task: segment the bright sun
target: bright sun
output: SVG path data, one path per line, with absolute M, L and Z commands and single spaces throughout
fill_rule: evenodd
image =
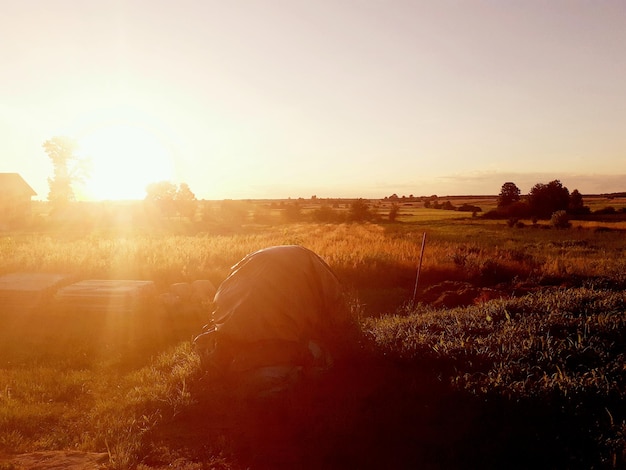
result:
M 172 179 L 173 167 L 171 152 L 167 145 L 152 128 L 133 122 L 116 121 L 100 125 L 93 128 L 78 139 L 80 157 L 84 159 L 88 168 L 88 174 L 80 195 L 82 199 L 101 200 L 120 200 L 143 199 L 146 193 L 145 188 L 149 183 Z

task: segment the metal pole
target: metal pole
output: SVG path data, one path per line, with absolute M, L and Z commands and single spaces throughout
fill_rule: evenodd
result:
M 418 267 L 416 277 L 413 296 L 412 301 L 412 305 L 416 304 L 415 303 L 416 298 L 419 279 L 422 263 L 425 246 L 426 238 L 426 232 L 424 232 L 422 242 L 420 255 Z

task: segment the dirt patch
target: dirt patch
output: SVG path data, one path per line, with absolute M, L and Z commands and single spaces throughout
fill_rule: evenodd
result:
M 458 281 L 446 281 L 430 286 L 423 291 L 418 299 L 419 301 L 437 308 L 454 308 L 480 304 L 495 299 L 505 299 L 525 295 L 539 289 L 539 286 L 531 283 L 518 283 L 512 284 L 504 283 L 491 287 L 482 287 L 476 286 L 468 282 Z
M 20 470 L 24 469 L 33 470 L 96 470 L 105 469 L 106 465 L 109 461 L 109 457 L 107 453 L 94 453 L 71 451 L 44 451 L 31 453 L 12 455 L 0 455 L 0 465 L 10 469 Z
M 470 305 L 498 298 L 504 298 L 509 297 L 509 293 L 500 289 L 480 287 L 476 287 L 467 282 L 455 281 L 446 281 L 441 283 L 431 286 L 424 291 L 420 297 L 420 301 L 438 308 L 452 308 Z

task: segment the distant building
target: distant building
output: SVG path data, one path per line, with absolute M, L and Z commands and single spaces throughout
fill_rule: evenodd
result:
M 0 227 L 5 226 L 9 226 L 21 223 L 27 220 L 31 214 L 31 198 L 37 194 L 18 173 L 0 173 Z

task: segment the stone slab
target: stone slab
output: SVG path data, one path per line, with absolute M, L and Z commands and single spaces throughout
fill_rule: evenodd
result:
M 63 306 L 73 306 L 88 310 L 125 311 L 130 311 L 148 305 L 156 299 L 157 295 L 156 287 L 153 281 L 139 280 L 84 280 L 66 286 L 58 290 L 54 297 L 56 302 Z
M 56 273 L 40 273 L 18 272 L 0 276 L 0 307 L 20 307 L 27 308 L 35 306 L 41 302 L 51 298 L 58 288 L 70 282 L 71 278 L 69 275 Z

